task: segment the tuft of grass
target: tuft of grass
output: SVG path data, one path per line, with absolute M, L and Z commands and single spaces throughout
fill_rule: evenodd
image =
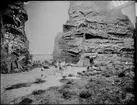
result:
M 68 78 L 62 78 L 64 79 L 60 79 L 61 84 L 62 83 L 65 83 L 71 80 L 67 79 Z
M 22 100 L 19 104 L 26 104 L 27 105 L 32 103 L 32 99 L 28 98 L 26 98 Z
M 45 92 L 45 90 L 35 90 L 31 93 L 34 95 L 39 95 Z
M 80 92 L 79 97 L 82 98 L 86 99 L 90 97 L 91 96 L 92 96 L 90 92 L 85 90 L 84 90 Z
M 15 84 L 9 87 L 5 88 L 7 90 L 18 89 L 19 88 L 26 87 L 30 87 L 31 85 L 31 83 L 18 83 L 20 84 Z
M 39 78 L 35 80 L 37 81 L 34 82 L 34 84 L 38 84 L 46 82 L 46 80 L 41 80 L 43 79 Z
M 69 91 L 63 91 L 62 93 L 62 97 L 65 99 L 70 99 L 72 95 L 73 94 Z
M 73 74 L 69 74 L 68 77 L 74 77 L 74 75 Z

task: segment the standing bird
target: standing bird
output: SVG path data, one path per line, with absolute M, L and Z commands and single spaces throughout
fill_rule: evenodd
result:
M 44 74 L 41 74 L 41 78 L 43 75 Z

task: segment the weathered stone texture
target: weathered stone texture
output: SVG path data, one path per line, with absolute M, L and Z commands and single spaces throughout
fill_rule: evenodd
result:
M 134 30 L 133 26 L 131 22 L 127 16 L 123 15 L 119 9 L 110 10 L 107 6 L 101 6 L 102 4 L 97 1 L 96 2 L 92 1 L 71 1 L 70 3 L 70 7 L 68 12 L 69 16 L 69 20 L 63 25 L 63 31 L 59 40 L 58 43 L 59 48 L 60 52 L 57 56 L 61 58 L 65 59 L 70 62 L 76 63 L 78 62 L 80 57 L 83 52 L 86 53 L 98 53 L 98 58 L 95 60 L 99 63 L 107 61 L 105 60 L 109 55 L 110 57 L 108 58 L 115 57 L 115 59 L 109 59 L 108 63 L 110 61 L 121 59 L 122 59 L 124 63 L 129 61 L 129 65 L 130 64 L 133 66 L 132 60 L 133 61 L 134 46 L 133 31 Z M 103 59 L 101 58 L 104 57 Z
M 12 2 L 6 5 L 8 6 L 2 9 L 0 14 L 1 24 L 1 72 L 6 73 L 10 73 L 16 71 L 26 70 L 29 62 L 30 57 L 29 50 L 29 42 L 26 35 L 25 30 L 25 23 L 28 19 L 27 13 L 25 9 L 24 8 L 24 3 L 20 1 L 16 2 Z

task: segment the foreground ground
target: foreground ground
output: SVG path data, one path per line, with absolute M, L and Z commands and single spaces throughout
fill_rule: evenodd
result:
M 133 78 L 132 73 L 127 72 L 129 73 L 126 74 L 121 72 L 117 73 L 115 73 L 111 71 L 105 71 L 97 67 L 93 67 L 89 70 L 86 70 L 86 68 L 80 67 L 67 67 L 67 69 L 62 73 L 60 72 L 56 69 L 52 67 L 49 69 L 45 69 L 41 70 L 41 68 L 37 68 L 32 70 L 32 71 L 20 73 L 10 74 L 1 74 L 1 96 L 2 104 L 34 104 L 130 104 L 134 103 L 133 86 Z

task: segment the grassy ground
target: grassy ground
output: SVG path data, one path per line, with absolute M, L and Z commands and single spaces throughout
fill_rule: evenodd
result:
M 20 97 L 11 102 L 12 103 L 16 103 L 30 104 L 28 103 L 37 104 L 132 104 L 134 103 L 134 99 L 135 97 L 133 93 L 133 84 L 134 82 L 132 76 L 120 74 L 122 72 L 118 73 L 112 73 L 111 71 L 102 71 L 94 72 L 98 70 L 90 70 L 88 71 L 87 71 L 79 73 L 79 77 L 82 79 L 67 79 L 67 76 L 64 80 L 60 81 L 64 84 L 62 86 L 56 87 L 51 87 L 47 89 L 43 90 L 35 90 L 30 94 L 26 96 Z M 105 76 L 104 73 L 104 72 L 105 72 Z
M 9 95 L 10 91 L 17 92 L 16 90 L 20 91 L 24 91 L 23 95 L 19 95 L 15 98 L 16 94 L 11 94 L 11 97 L 15 96 L 7 103 L 18 104 L 134 104 L 135 100 L 134 89 L 134 79 L 135 75 L 134 72 L 133 59 L 132 57 L 117 55 L 113 54 L 113 55 L 109 54 L 104 56 L 103 54 L 100 54 L 98 58 L 95 61 L 95 65 L 88 70 L 86 70 L 86 68 L 75 67 L 71 67 L 67 70 L 64 71 L 63 76 L 58 72 L 52 68 L 40 70 L 42 69 L 36 69 L 26 73 L 16 74 L 17 75 L 11 78 L 7 77 L 4 78 L 7 79 L 2 81 L 6 83 L 7 80 L 10 84 L 9 86 L 5 88 L 5 92 L 7 92 L 7 96 Z M 19 80 L 15 84 L 15 82 L 18 78 Z M 14 83 L 10 83 L 11 79 Z M 24 88 L 25 90 L 20 90 Z M 6 99 L 5 102 L 7 101 Z

